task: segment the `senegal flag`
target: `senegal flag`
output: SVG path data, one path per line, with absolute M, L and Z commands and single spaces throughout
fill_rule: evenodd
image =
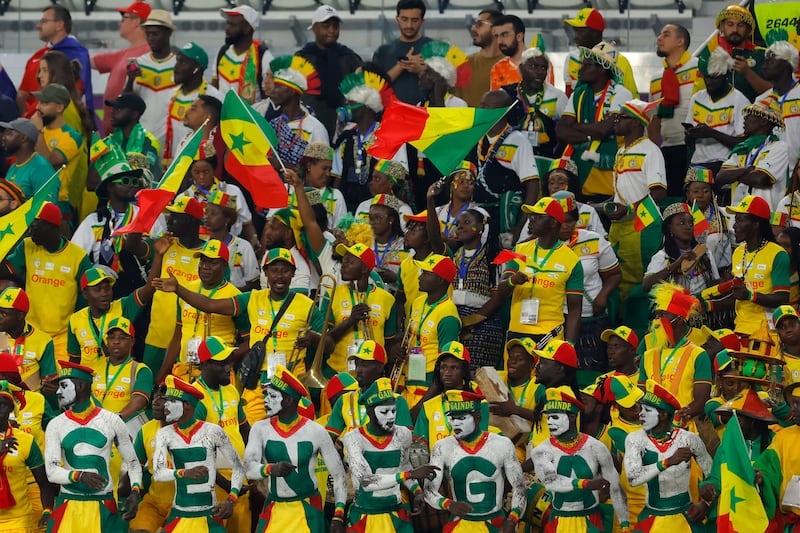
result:
M 279 208 L 288 206 L 288 192 L 277 172 L 267 157 L 279 143 L 276 133 L 269 123 L 234 91 L 229 91 L 226 95 L 222 108 L 220 120 L 220 129 L 225 143 L 229 150 L 224 166 L 250 193 L 256 206 L 262 208 Z
M 755 473 L 735 411 L 728 423 L 717 454 L 724 453 L 720 471 L 720 487 L 717 529 L 719 533 L 765 532 L 769 523 L 761 498 L 754 484 Z
M 404 143 L 409 143 L 423 153 L 445 177 L 458 166 L 469 152 L 494 124 L 503 117 L 509 108 L 488 109 L 474 108 L 417 107 L 393 99 L 385 111 L 379 129 L 375 132 L 376 142 L 367 150 L 374 158 L 391 159 Z
M 175 155 L 171 163 L 164 173 L 156 189 L 166 190 L 177 193 L 192 163 L 195 159 L 202 141 L 203 133 L 203 127 L 196 130 L 184 145 L 180 152 Z
M 40 187 L 33 196 L 16 209 L 0 218 L 0 261 L 4 260 L 22 238 L 35 217 L 50 194 L 53 187 L 57 190 L 59 186 L 52 183 L 66 166 L 62 166 L 53 173 Z
M 661 222 L 662 218 L 659 209 L 650 195 L 648 195 L 640 201 L 634 204 L 634 230 L 640 232 L 655 222 Z
M 691 208 L 691 213 L 693 220 L 694 226 L 693 230 L 695 238 L 697 237 L 710 228 L 710 224 L 701 210 L 697 206 L 696 201 L 694 201 Z

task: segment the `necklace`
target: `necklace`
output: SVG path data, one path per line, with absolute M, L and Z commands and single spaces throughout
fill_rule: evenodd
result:
M 488 158 L 493 152 L 495 147 L 504 137 L 504 133 L 509 129 L 509 125 L 507 123 L 502 131 L 498 135 L 493 142 L 489 145 L 487 149 L 482 154 L 482 149 L 484 144 L 484 140 L 488 141 L 489 137 L 485 136 L 477 147 L 477 152 L 478 158 L 480 162 L 485 162 Z

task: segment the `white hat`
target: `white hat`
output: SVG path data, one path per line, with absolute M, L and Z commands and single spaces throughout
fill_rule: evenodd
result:
M 766 53 L 772 53 L 776 57 L 787 62 L 791 66 L 793 71 L 797 70 L 798 64 L 799 54 L 798 50 L 787 41 L 778 41 L 775 42 L 767 48 Z
M 336 9 L 330 6 L 322 4 L 318 7 L 314 13 L 311 23 L 307 29 L 311 30 L 314 24 L 321 23 L 333 18 L 341 19 Z
M 259 16 L 256 10 L 249 6 L 245 5 L 240 5 L 236 7 L 228 9 L 220 9 L 221 13 L 226 20 L 228 16 L 242 16 L 248 24 L 255 30 L 257 29 L 258 25 Z

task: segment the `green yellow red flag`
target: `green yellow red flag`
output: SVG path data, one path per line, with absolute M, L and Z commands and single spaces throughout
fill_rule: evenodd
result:
M 700 235 L 710 228 L 710 224 L 703 213 L 699 208 L 696 203 L 696 201 L 694 201 L 691 208 L 691 213 L 693 220 L 694 226 L 693 230 L 695 238 Z
M 648 195 L 640 201 L 634 204 L 634 230 L 640 232 L 652 224 L 658 222 L 660 223 L 662 219 L 659 209 L 650 195 Z
M 385 110 L 379 129 L 375 132 L 376 142 L 367 150 L 374 158 L 391 159 L 404 143 L 409 143 L 423 153 L 436 167 L 445 176 L 454 170 L 481 138 L 510 108 L 487 109 L 477 108 L 420 107 L 410 105 L 393 99 Z
M 728 423 L 717 454 L 724 453 L 720 471 L 720 488 L 717 527 L 718 533 L 739 533 L 765 531 L 769 523 L 760 495 L 754 483 L 755 471 L 751 463 L 749 453 L 735 412 Z

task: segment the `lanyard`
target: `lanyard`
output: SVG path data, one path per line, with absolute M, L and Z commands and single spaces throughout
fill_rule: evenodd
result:
M 350 300 L 352 305 L 351 310 L 355 307 L 356 303 L 356 299 L 355 299 L 353 287 L 352 283 L 348 285 L 349 295 Z M 359 332 L 358 323 L 354 328 L 354 336 L 355 340 L 359 340 Z M 370 288 L 368 284 L 366 292 L 364 294 L 364 301 L 358 303 L 367 303 L 368 296 Z
M 660 367 L 660 371 L 661 369 L 660 375 L 663 376 L 667 367 L 672 361 L 674 357 L 676 352 L 680 349 L 682 349 L 686 342 L 681 341 L 675 346 L 667 357 L 661 362 Z
M 783 105 L 790 92 L 798 85 L 798 80 L 794 80 L 793 84 L 790 87 L 786 92 L 785 94 L 780 97 L 778 104 L 779 109 L 783 114 Z
M 761 145 L 753 151 L 747 154 L 745 164 L 745 166 L 750 166 L 754 164 L 761 152 L 771 141 L 770 137 L 768 136 Z
M 759 251 L 765 246 L 766 240 L 762 240 L 762 242 L 759 247 L 759 248 L 752 252 L 747 252 L 746 244 L 743 251 L 741 267 L 742 269 L 742 278 L 745 279 L 749 270 L 753 263 Z M 749 253 L 752 253 L 753 255 L 749 262 L 745 265 L 746 258 Z
M 521 395 L 518 397 L 514 396 L 513 389 L 510 385 L 509 387 L 509 391 L 515 401 L 519 406 L 523 406 L 527 391 L 531 381 L 529 378 L 525 383 Z
M 105 391 L 103 394 L 103 399 L 104 401 L 108 393 L 116 382 L 120 374 L 127 364 L 131 359 L 131 356 L 128 356 L 119 366 L 112 378 L 109 382 L 109 367 L 111 366 L 110 359 L 107 362 L 105 373 L 105 380 L 106 386 Z
M 556 249 L 560 246 L 561 242 L 557 240 L 554 245 L 548 252 L 540 264 L 537 259 L 538 255 L 539 246 L 538 240 L 533 254 L 534 270 L 534 274 L 531 280 L 531 294 L 532 298 L 535 286 L 535 276 L 539 271 L 543 270 L 542 266 L 547 264 L 549 259 Z
M 209 294 L 207 296 L 208 298 L 213 299 L 213 297 L 218 290 L 227 283 L 224 279 L 219 285 L 210 290 Z M 196 314 L 195 322 L 193 328 L 193 336 L 196 336 L 199 319 L 201 312 L 196 308 L 197 313 Z M 201 284 L 198 293 L 203 296 L 203 288 Z M 205 313 L 210 323 L 211 318 L 210 313 Z
M 480 253 L 483 245 L 481 244 L 470 258 L 465 265 L 466 251 L 462 248 L 461 253 L 462 251 L 461 257 L 459 263 L 459 279 L 464 280 L 466 279 L 466 275 L 469 269 Z
M 98 354 L 102 354 L 102 334 L 105 330 L 105 324 L 108 313 L 103 313 L 101 321 L 100 328 L 98 329 L 88 307 L 87 306 L 87 311 L 88 321 L 91 327 L 92 334 L 97 344 Z
M 199 379 L 199 381 L 204 388 L 208 391 L 210 398 L 218 415 L 218 418 L 220 422 L 223 420 L 223 399 L 221 387 L 217 390 L 218 394 L 219 401 L 215 400 L 213 395 L 213 391 L 205 382 L 201 376 Z
M 448 294 L 446 292 L 445 295 L 428 307 L 427 298 L 423 304 L 420 321 L 417 329 L 416 342 L 417 347 L 421 346 L 421 329 L 427 318 L 433 311 L 437 306 L 448 298 Z
M 377 240 L 373 245 L 374 250 L 376 257 L 376 267 L 381 268 L 385 260 L 386 256 L 389 252 L 393 243 L 396 238 L 395 234 L 388 242 L 385 246 L 382 253 L 379 254 L 378 249 L 378 245 Z
M 447 218 L 445 224 L 445 236 L 447 237 L 451 236 L 453 227 L 454 227 L 458 218 L 469 206 L 470 202 L 465 203 L 458 211 L 454 216 L 451 216 L 452 204 L 452 200 L 448 205 L 447 214 Z
M 272 318 L 271 327 L 274 333 L 277 331 L 277 327 L 278 325 L 274 323 L 278 317 L 275 309 L 273 305 L 273 299 L 269 296 L 267 296 L 270 307 L 270 310 Z M 273 352 L 277 352 L 277 335 L 273 334 L 272 336 Z M 280 301 L 279 310 L 282 305 L 288 294 Z

